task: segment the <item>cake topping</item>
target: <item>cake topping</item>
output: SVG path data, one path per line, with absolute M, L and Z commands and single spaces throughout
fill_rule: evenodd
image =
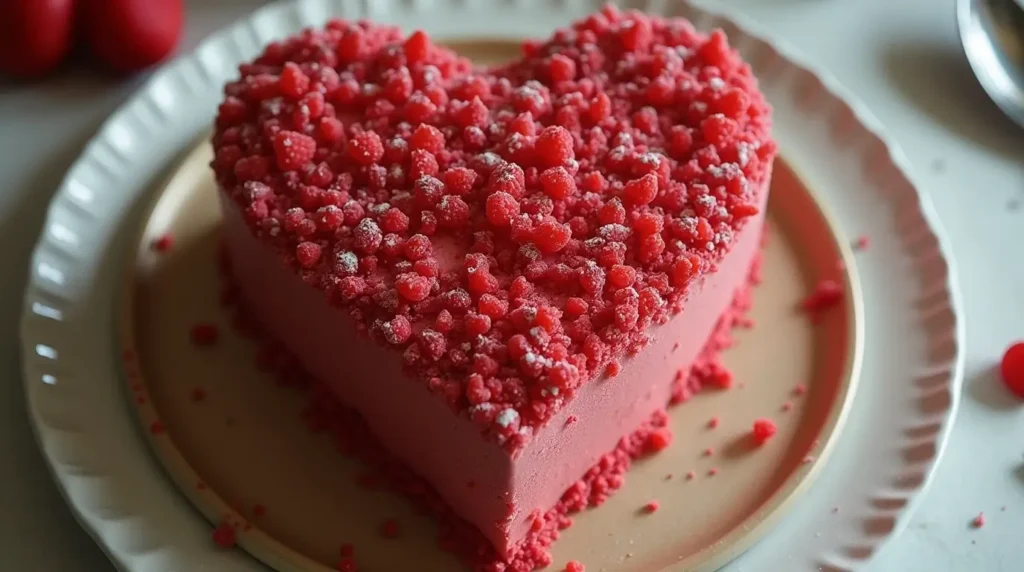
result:
M 304 280 L 324 290 L 332 302 L 350 314 L 361 332 L 401 351 L 408 370 L 511 450 L 519 447 L 585 383 L 601 374 L 616 375 L 622 355 L 637 353 L 647 342 L 646 330 L 681 310 L 690 287 L 720 262 L 745 219 L 756 214 L 775 148 L 769 136 L 769 110 L 747 66 L 727 44 L 723 32 L 701 35 L 684 19 L 669 20 L 607 8 L 537 44 L 527 43 L 520 61 L 485 71 L 433 44 L 422 31 L 405 38 L 393 27 L 337 20 L 270 46 L 228 86 L 216 120 L 214 167 L 220 187 L 238 204 L 254 234 L 277 250 Z

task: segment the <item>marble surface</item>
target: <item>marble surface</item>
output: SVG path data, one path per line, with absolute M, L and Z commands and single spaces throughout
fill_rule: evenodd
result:
M 909 157 L 914 173 L 934 202 L 950 238 L 958 265 L 967 329 L 965 394 L 946 455 L 921 507 L 907 530 L 875 556 L 869 570 L 918 571 L 1019 570 L 1024 548 L 1019 536 L 1024 522 L 1024 405 L 1003 390 L 993 369 L 1007 344 L 1024 338 L 1024 130 L 1002 117 L 974 81 L 957 41 L 953 0 L 704 0 L 703 4 L 736 10 L 756 19 L 773 37 L 794 46 L 812 62 L 829 69 L 880 118 Z M 5 270 L 0 276 L 0 432 L 0 549 L 6 570 L 104 572 L 112 568 L 87 534 L 76 525 L 44 467 L 27 423 L 19 369 L 17 327 L 27 262 L 49 199 L 69 165 L 104 118 L 139 85 L 142 79 L 117 80 L 78 68 L 31 87 L 0 82 L 0 234 Z M 241 0 L 190 1 L 183 49 L 191 48 L 204 36 L 250 10 L 257 2 Z M 970 520 L 983 511 L 988 521 L 983 529 L 971 529 Z

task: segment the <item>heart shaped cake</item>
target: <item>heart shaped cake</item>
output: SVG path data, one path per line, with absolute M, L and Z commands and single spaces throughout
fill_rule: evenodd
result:
M 720 32 L 700 34 L 687 22 L 606 8 L 539 43 L 525 42 L 519 61 L 483 70 L 417 32 L 407 37 L 393 27 L 339 20 L 270 46 L 228 86 L 217 114 L 213 163 L 224 210 L 226 245 L 240 294 L 253 316 L 343 403 L 357 410 L 383 445 L 432 485 L 454 512 L 480 530 L 505 560 L 514 558 L 526 538 L 547 526 L 543 517 L 607 453 L 669 403 L 677 376 L 694 360 L 745 279 L 759 246 L 775 148 L 770 136 L 770 111 L 750 72 Z M 651 448 L 664 447 L 670 435 L 653 432 Z

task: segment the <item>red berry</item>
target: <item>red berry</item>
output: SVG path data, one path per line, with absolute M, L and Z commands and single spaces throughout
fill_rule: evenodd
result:
M 435 154 L 441 151 L 444 147 L 445 141 L 444 136 L 438 128 L 431 125 L 421 124 L 413 133 L 409 142 L 412 149 L 420 149 Z
M 653 201 L 657 195 L 658 187 L 658 181 L 656 176 L 651 172 L 639 179 L 628 181 L 624 187 L 623 194 L 624 199 L 629 203 L 636 205 L 646 205 Z
M 510 225 L 512 220 L 520 214 L 520 205 L 513 196 L 505 192 L 496 192 L 487 198 L 485 207 L 486 217 L 491 224 L 498 227 L 506 227 Z
M 412 327 L 410 322 L 406 316 L 402 315 L 397 315 L 388 322 L 384 323 L 382 329 L 385 338 L 389 343 L 397 345 L 405 342 L 411 337 L 412 331 Z
M 61 64 L 69 52 L 72 44 L 73 28 L 73 18 L 76 0 L 6 0 L 0 3 L 0 72 L 23 78 L 37 78 L 48 74 Z
M 761 418 L 754 421 L 752 429 L 752 437 L 759 446 L 765 443 L 777 433 L 778 429 L 777 425 L 772 420 Z
M 615 265 L 608 271 L 608 281 L 614 286 L 621 288 L 630 287 L 633 283 L 636 276 L 636 270 L 632 267 L 624 265 Z
M 573 60 L 561 54 L 556 54 L 551 57 L 548 69 L 551 80 L 554 83 L 573 80 L 576 74 L 576 65 Z
M 183 9 L 181 0 L 80 0 L 77 16 L 84 41 L 89 47 L 94 56 L 114 71 L 125 73 L 146 68 L 163 60 L 170 55 L 179 41 L 183 20 Z
M 302 97 L 306 93 L 309 88 L 310 80 L 294 62 L 287 62 L 284 66 L 279 79 L 279 88 L 282 94 L 292 99 L 296 100 Z
M 395 283 L 398 293 L 404 298 L 410 301 L 415 302 L 421 301 L 429 295 L 431 287 L 431 281 L 430 279 L 415 273 L 405 273 L 398 276 Z
M 300 265 L 304 268 L 310 268 L 316 265 L 321 256 L 321 248 L 318 244 L 311 242 L 302 242 L 296 246 L 296 257 Z
M 1005 352 L 1002 358 L 1000 366 L 1001 377 L 1004 383 L 1009 390 L 1019 397 L 1024 398 L 1024 341 L 1012 344 Z
M 279 131 L 274 138 L 274 149 L 277 166 L 283 171 L 291 171 L 300 169 L 311 163 L 316 151 L 316 142 L 313 138 L 303 134 L 291 131 Z
M 537 138 L 535 144 L 535 150 L 538 160 L 543 166 L 552 167 L 562 165 L 574 158 L 573 139 L 571 135 L 565 128 L 558 126 L 551 126 L 544 129 Z
M 654 431 L 648 435 L 645 448 L 650 453 L 658 452 L 668 447 L 672 440 L 672 434 L 670 430 L 666 428 L 662 428 Z
M 425 60 L 429 51 L 430 45 L 430 38 L 422 31 L 418 30 L 409 36 L 404 45 L 404 52 L 408 63 L 413 64 L 421 62 Z
M 384 149 L 380 137 L 375 132 L 369 131 L 365 131 L 353 136 L 349 141 L 347 147 L 348 154 L 356 163 L 366 166 L 374 164 L 380 161 L 384 154 Z
M 565 572 L 585 572 L 585 567 L 582 563 L 572 560 L 566 563 Z
M 543 253 L 554 253 L 563 249 L 569 241 L 571 237 L 571 231 L 568 225 L 559 223 L 551 218 L 538 225 L 533 234 L 533 242 Z
M 547 169 L 541 173 L 540 183 L 545 193 L 553 199 L 560 200 L 565 199 L 574 194 L 576 190 L 575 180 L 573 178 L 564 167 L 560 166 Z

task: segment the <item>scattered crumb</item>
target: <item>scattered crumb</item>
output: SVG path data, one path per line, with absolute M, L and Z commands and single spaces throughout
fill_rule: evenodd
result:
M 972 519 L 971 524 L 972 527 L 977 529 L 981 528 L 985 525 L 986 521 L 984 513 L 980 513 Z
M 715 452 L 714 448 L 712 447 L 706 447 L 703 452 L 703 456 L 708 457 L 713 456 Z
M 1000 507 L 1000 511 L 1003 512 L 1005 512 L 1007 507 L 1004 505 Z
M 154 435 L 159 435 L 164 433 L 164 427 L 160 421 L 155 421 L 150 424 L 149 429 L 150 433 Z
M 642 512 L 646 514 L 650 514 L 656 512 L 660 507 L 660 503 L 656 500 L 651 500 L 645 504 L 642 508 Z
M 853 247 L 857 250 L 862 251 L 867 249 L 870 244 L 870 238 L 866 235 L 860 235 L 854 240 Z
M 815 458 L 813 455 L 806 455 L 803 460 L 803 464 L 809 464 L 813 462 Z
M 212 532 L 212 538 L 215 544 L 222 548 L 232 548 L 237 542 L 236 534 L 234 529 L 226 519 L 220 523 Z
M 838 305 L 843 300 L 843 290 L 842 285 L 834 280 L 829 279 L 819 280 L 814 289 L 800 304 L 801 309 L 809 315 L 812 323 L 817 323 L 828 310 Z
M 807 393 L 807 385 L 800 383 L 794 387 L 792 392 L 794 396 L 801 396 Z
M 668 473 L 664 476 L 664 480 L 671 480 L 673 476 L 673 474 L 672 473 Z
M 153 240 L 151 247 L 153 251 L 162 253 L 170 250 L 174 244 L 174 238 L 172 234 L 166 233 Z
M 195 387 L 190 393 L 190 397 L 193 402 L 199 402 L 205 399 L 207 393 L 205 389 L 201 387 Z
M 759 445 L 763 445 L 777 433 L 778 428 L 774 421 L 764 418 L 759 418 L 754 421 L 751 434 L 755 443 Z
M 832 513 L 835 514 L 839 513 L 840 509 L 838 506 L 834 506 L 831 510 Z
M 389 519 L 382 524 L 380 530 L 381 536 L 385 538 L 396 538 L 400 535 L 400 531 L 398 523 L 395 519 Z
M 696 475 L 695 471 L 691 470 L 687 472 L 685 476 L 686 480 L 691 480 L 695 479 Z
M 708 476 L 714 476 L 718 474 L 719 470 L 717 467 L 712 467 L 708 472 Z
M 715 416 L 708 421 L 707 426 L 709 429 L 713 429 L 718 427 L 720 423 L 719 417 Z
M 575 415 L 569 415 L 566 420 L 565 425 L 569 426 L 577 422 L 579 418 Z
M 572 560 L 566 563 L 564 571 L 567 572 L 585 572 L 585 566 L 578 561 Z
M 782 412 L 788 412 L 792 410 L 793 406 L 792 402 L 788 401 L 787 401 L 782 404 L 781 408 L 780 408 Z

